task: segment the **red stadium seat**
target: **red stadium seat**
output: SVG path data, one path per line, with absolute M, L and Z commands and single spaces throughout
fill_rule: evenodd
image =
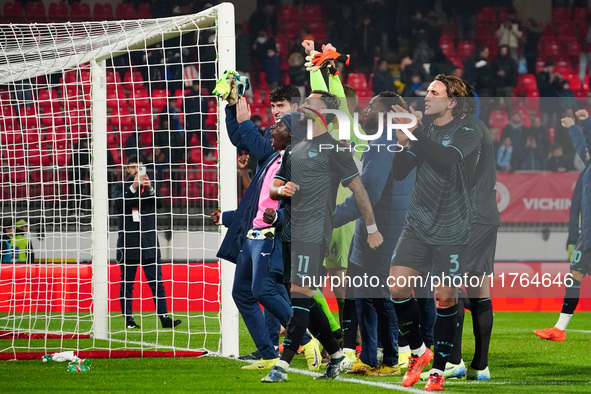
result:
M 48 14 L 49 18 L 54 21 L 64 22 L 69 20 L 69 10 L 67 2 L 61 2 L 57 3 L 53 2 L 49 4 L 49 9 Z
M 573 21 L 579 25 L 583 23 L 586 23 L 586 19 L 589 14 L 590 10 L 591 9 L 584 7 L 586 8 L 575 8 L 573 12 Z
M 72 21 L 77 22 L 88 21 L 92 20 L 91 12 L 89 4 L 85 3 L 72 3 L 71 16 Z
M 509 122 L 509 118 L 506 112 L 505 111 L 497 110 L 492 110 L 490 113 L 489 120 L 489 124 L 491 128 L 495 128 L 499 130 L 500 132 Z
M 95 3 L 94 7 L 93 8 L 94 20 L 99 21 L 109 20 L 113 20 L 114 18 L 113 13 L 113 9 L 111 3 L 105 3 L 103 4 L 99 3 Z
M 30 106 L 24 106 L 20 107 L 19 112 L 19 117 L 20 123 L 23 129 L 30 128 L 39 128 L 39 118 L 35 104 Z
M 323 19 L 323 14 L 320 5 L 306 5 L 303 7 L 302 14 L 303 18 L 307 21 L 322 21 Z
M 454 57 L 455 55 L 455 48 L 453 44 L 454 43 L 442 43 L 444 44 L 440 44 L 440 47 L 443 52 L 448 58 L 450 57 Z
M 540 97 L 539 92 L 540 91 L 536 90 L 535 91 L 531 91 L 527 92 L 525 105 L 529 110 L 538 111 L 539 111 L 539 103 Z
M 27 4 L 26 9 L 27 18 L 33 22 L 44 22 L 47 20 L 47 16 L 45 6 L 42 2 L 30 2 L 30 0 Z
M 574 93 L 574 91 L 582 90 L 582 85 L 579 76 L 575 74 L 571 73 L 567 74 L 562 75 L 562 79 L 565 80 L 569 81 L 571 89 Z
M 168 103 L 168 93 L 166 90 L 162 89 L 154 89 L 151 96 L 152 102 L 152 107 L 158 112 L 162 111 L 162 110 Z
M 572 73 L 572 68 L 571 64 L 569 60 L 563 57 L 559 57 L 554 59 L 555 66 L 555 70 L 557 73 L 564 74 L 568 74 Z
M 22 22 L 25 17 L 25 13 L 22 4 L 17 1 L 15 2 L 6 2 L 4 5 L 4 19 L 11 23 Z
M 549 39 L 545 41 L 544 50 L 544 56 L 548 57 L 552 57 L 563 56 L 563 52 L 562 43 L 556 39 Z
M 137 19 L 137 16 L 133 3 L 118 3 L 116 7 L 115 15 L 117 20 L 130 20 Z
M 152 108 L 148 106 L 149 107 L 144 107 L 136 108 L 135 111 L 136 119 L 136 123 L 139 128 L 143 130 L 149 130 L 153 129 L 154 125 L 153 119 Z
M 144 2 L 140 4 L 138 8 L 138 18 L 141 19 L 152 19 L 152 15 L 149 6 L 149 4 Z
M 577 33 L 575 25 L 572 23 L 561 23 L 557 28 L 557 32 L 558 38 L 562 41 L 566 42 L 577 39 Z
M 273 123 L 270 118 L 269 114 L 265 106 L 261 105 L 253 105 L 255 104 L 251 105 L 251 115 L 256 115 L 254 114 L 261 116 L 262 122 L 262 127 L 265 128 L 269 126 Z
M 530 112 L 528 108 L 524 106 L 519 106 L 521 107 L 517 107 L 513 108 L 513 113 L 519 112 L 521 115 L 522 122 L 524 127 L 531 127 L 532 120 L 531 119 Z
M 574 40 L 569 40 L 567 43 L 566 56 L 570 58 L 575 61 L 578 61 L 580 54 L 583 50 L 582 46 L 578 41 Z
M 484 7 L 477 15 L 477 22 L 488 23 L 496 23 L 497 19 L 497 16 L 495 11 L 494 8 L 490 7 Z
M 535 90 L 537 90 L 537 83 L 536 78 L 534 75 L 530 74 L 520 74 L 518 77 L 518 83 L 517 88 L 519 92 L 523 92 L 524 93 L 528 91 Z
M 283 5 L 280 10 L 279 15 L 279 20 L 282 21 L 293 20 L 297 20 L 301 19 L 299 7 L 295 5 Z
M 571 18 L 568 8 L 564 7 L 557 7 L 553 9 L 552 14 L 552 21 L 555 23 L 562 23 L 569 22 Z
M 26 144 L 31 144 L 38 143 L 42 136 L 41 132 L 39 128 L 25 128 L 27 129 L 23 129 L 23 142 Z
M 457 54 L 460 58 L 465 59 L 469 58 L 472 54 L 474 51 L 476 47 L 474 42 L 472 41 L 460 41 L 458 44 L 457 50 Z
M 140 87 L 144 87 L 144 81 L 143 76 L 141 72 L 136 70 L 128 71 L 124 74 L 123 83 L 124 88 L 132 91 Z
M 350 73 L 347 78 L 347 84 L 359 91 L 360 90 L 364 90 L 368 89 L 368 86 L 365 74 L 359 73 Z

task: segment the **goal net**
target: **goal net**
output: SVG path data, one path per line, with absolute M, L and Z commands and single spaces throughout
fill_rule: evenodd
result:
M 143 356 L 150 351 L 204 351 L 236 354 L 237 318 L 232 302 L 227 298 L 231 268 L 215 258 L 221 235 L 210 219 L 210 213 L 221 205 L 227 210 L 236 204 L 235 149 L 224 150 L 220 104 L 211 93 L 221 69 L 234 68 L 234 12 L 232 4 L 225 3 L 197 14 L 159 19 L 97 22 L 0 25 L 0 134 L 1 138 L 0 201 L 2 220 L 2 263 L 0 267 L 0 357 L 17 359 L 21 353 L 42 354 L 64 351 L 139 350 Z M 150 183 L 138 186 L 135 196 L 128 197 L 124 191 L 133 189 L 133 169 L 125 164 L 133 158 L 144 166 Z M 182 323 L 169 329 L 161 319 L 164 314 Z M 133 318 L 138 328 L 130 328 L 122 311 Z M 231 333 L 222 350 L 222 331 Z M 155 236 L 156 232 L 160 251 L 154 254 Z M 228 188 L 218 181 L 225 172 Z M 121 286 L 123 271 L 127 276 L 127 286 Z

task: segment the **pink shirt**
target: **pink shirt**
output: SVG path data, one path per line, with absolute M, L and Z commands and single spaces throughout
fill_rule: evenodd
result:
M 279 201 L 272 200 L 269 196 L 269 190 L 273 183 L 276 172 L 280 169 L 282 156 L 279 156 L 269 167 L 265 175 L 261 189 L 258 205 L 258 210 L 254 220 L 252 227 L 256 229 L 270 227 L 271 225 L 263 221 L 263 215 L 266 208 L 271 208 L 277 211 L 278 207 Z

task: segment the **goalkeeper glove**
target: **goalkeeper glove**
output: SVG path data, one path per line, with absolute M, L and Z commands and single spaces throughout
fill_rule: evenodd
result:
M 350 61 L 350 55 L 343 55 L 332 49 L 330 49 L 323 52 L 312 51 L 309 56 L 306 57 L 307 63 L 305 63 L 306 69 L 308 71 L 315 71 L 327 67 L 331 60 L 339 60 L 343 61 L 347 66 Z
M 219 96 L 223 100 L 227 100 L 230 105 L 232 105 L 236 103 L 239 97 L 243 96 L 246 90 L 248 90 L 250 86 L 248 78 L 243 76 L 240 76 L 238 72 L 230 70 L 226 70 L 221 77 L 216 83 L 216 87 L 213 91 L 213 94 Z M 237 92 L 235 93 L 231 87 L 236 86 Z

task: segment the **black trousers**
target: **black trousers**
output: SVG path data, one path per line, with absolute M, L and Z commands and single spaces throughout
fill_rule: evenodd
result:
M 162 275 L 160 265 L 155 261 L 142 261 L 141 264 L 148 284 L 151 290 L 156 310 L 158 315 L 164 315 L 168 314 L 165 290 L 162 281 Z M 120 264 L 121 275 L 120 294 L 120 302 L 122 314 L 127 317 L 131 317 L 133 314 L 132 310 L 133 300 L 133 292 L 136 273 L 140 262 L 136 261 L 125 261 Z

